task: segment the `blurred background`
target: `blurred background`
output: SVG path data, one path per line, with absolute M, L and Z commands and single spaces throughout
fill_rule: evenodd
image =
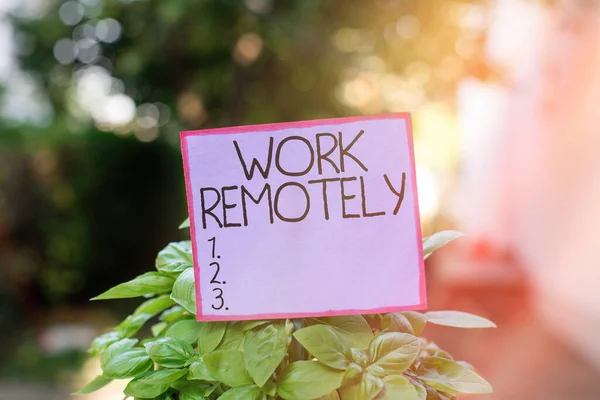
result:
M 467 332 L 429 327 L 425 333 L 458 358 L 471 361 L 493 385 L 497 393 L 484 398 L 510 400 L 600 399 L 600 263 L 596 254 L 600 245 L 600 0 L 370 0 L 66 0 L 0 0 L 0 399 L 65 399 L 98 373 L 97 360 L 89 360 L 85 352 L 94 336 L 119 322 L 138 301 L 90 303 L 86 300 L 111 286 L 152 268 L 157 251 L 170 241 L 185 239 L 189 232 L 176 229 L 187 214 L 178 132 L 187 129 L 407 111 L 413 116 L 419 194 L 425 235 L 441 229 L 458 229 L 469 235 L 430 258 L 427 266 L 430 309 L 465 309 L 497 321 L 500 329 Z M 122 399 L 123 381 L 87 397 L 91 399 Z

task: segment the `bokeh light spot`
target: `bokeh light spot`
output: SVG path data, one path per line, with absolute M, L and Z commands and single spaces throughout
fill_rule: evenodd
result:
M 234 59 L 239 63 L 243 65 L 248 65 L 254 62 L 261 52 L 262 51 L 263 43 L 262 39 L 257 34 L 253 33 L 246 33 L 240 37 L 234 49 Z
M 84 15 L 84 7 L 80 3 L 73 1 L 66 1 L 59 9 L 59 15 L 64 24 L 69 25 L 75 25 L 81 21 Z
M 96 36 L 100 41 L 108 43 L 112 43 L 116 41 L 120 38 L 122 31 L 121 24 L 116 20 L 111 18 L 107 18 L 99 21 L 96 25 L 95 32 Z
M 411 15 L 407 15 L 399 18 L 396 24 L 396 31 L 397 35 L 403 39 L 407 40 L 412 39 L 418 36 L 420 32 L 421 26 L 419 19 L 415 16 Z
M 59 63 L 64 64 L 68 64 L 73 62 L 77 54 L 77 50 L 73 41 L 69 39 L 64 38 L 57 41 L 54 46 L 53 51 L 54 56 Z

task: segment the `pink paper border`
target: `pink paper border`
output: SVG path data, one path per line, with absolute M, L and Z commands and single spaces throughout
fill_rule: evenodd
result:
M 188 136 L 243 133 L 260 131 L 261 132 L 295 128 L 301 128 L 346 123 L 369 120 L 400 119 L 405 121 L 408 138 L 414 201 L 415 230 L 418 241 L 420 294 L 419 304 L 408 306 L 386 307 L 364 310 L 331 310 L 315 313 L 282 313 L 239 315 L 202 315 L 202 299 L 199 284 L 195 284 L 196 302 L 196 319 L 201 322 L 208 321 L 220 321 L 297 318 L 324 316 L 336 316 L 362 314 L 371 314 L 427 309 L 426 283 L 422 243 L 422 237 L 419 208 L 417 194 L 415 161 L 411 118 L 409 113 L 396 113 L 364 116 L 315 120 L 231 127 L 186 131 L 180 133 L 185 180 L 186 184 L 186 195 L 188 203 L 188 213 L 190 217 L 190 230 L 194 262 L 194 274 L 196 283 L 200 281 L 200 268 L 198 263 L 193 204 L 191 189 L 187 140 Z

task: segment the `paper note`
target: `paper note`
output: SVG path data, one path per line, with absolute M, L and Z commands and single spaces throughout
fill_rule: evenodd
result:
M 416 190 L 411 128 L 408 113 L 375 116 L 309 121 L 182 132 L 181 136 L 194 261 L 198 321 L 291 318 L 389 312 L 425 308 L 426 302 L 421 236 Z

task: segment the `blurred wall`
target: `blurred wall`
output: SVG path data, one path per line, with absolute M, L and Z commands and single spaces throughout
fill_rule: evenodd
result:
M 463 128 L 463 146 L 467 148 L 481 138 L 489 124 L 476 124 L 473 118 L 495 122 L 486 146 L 477 146 L 485 153 L 465 157 L 466 176 L 475 175 L 476 179 L 466 180 L 462 192 L 479 194 L 465 197 L 478 212 L 462 215 L 462 224 L 466 230 L 507 246 L 514 252 L 518 263 L 528 271 L 534 286 L 537 310 L 543 315 L 545 323 L 590 360 L 600 366 L 600 345 L 596 339 L 600 324 L 600 261 L 596 254 L 600 247 L 600 67 L 600 2 L 558 1 L 551 7 L 520 0 L 498 1 L 490 30 L 488 55 L 494 62 L 506 69 L 508 80 L 490 97 L 491 86 L 476 85 L 462 88 L 489 105 L 484 106 L 473 99 L 458 106 Z M 477 215 L 487 215 L 484 220 L 477 219 Z

